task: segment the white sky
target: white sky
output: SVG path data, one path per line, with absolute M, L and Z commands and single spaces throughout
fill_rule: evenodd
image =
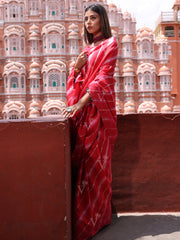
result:
M 175 1 L 176 0 L 107 0 L 108 4 L 113 3 L 120 7 L 123 13 L 126 11 L 130 12 L 132 16 L 135 16 L 136 20 L 136 27 L 137 31 L 140 27 L 145 27 L 143 26 L 149 27 L 153 30 L 155 30 L 155 24 L 161 13 L 162 12 L 173 11 L 172 8 Z

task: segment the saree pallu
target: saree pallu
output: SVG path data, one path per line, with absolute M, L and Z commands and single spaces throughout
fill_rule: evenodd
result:
M 111 220 L 111 197 L 112 193 L 111 186 L 111 158 L 114 142 L 117 136 L 115 102 L 115 94 L 114 89 L 115 81 L 113 77 L 117 56 L 117 43 L 114 36 L 100 43 L 98 46 L 92 47 L 87 46 L 84 50 L 88 50 L 88 59 L 74 83 L 74 67 L 67 81 L 67 98 L 69 106 L 76 104 L 79 100 L 86 92 L 88 87 L 92 99 L 72 118 L 74 130 L 73 132 L 75 143 L 72 155 L 72 167 L 73 203 L 72 211 L 73 219 L 73 240 L 85 240 L 89 239 L 93 236 L 104 226 L 110 224 Z

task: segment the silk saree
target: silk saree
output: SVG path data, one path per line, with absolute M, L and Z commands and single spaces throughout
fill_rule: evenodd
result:
M 98 45 L 93 47 L 88 46 L 83 49 L 88 51 L 88 60 L 75 80 L 74 79 L 74 67 L 72 70 L 67 83 L 67 96 L 68 106 L 75 105 L 88 89 L 92 99 L 79 111 L 75 115 L 72 119 L 73 129 L 74 146 L 72 150 L 72 174 L 73 196 L 73 205 L 72 209 L 73 223 L 73 240 L 88 240 L 93 236 L 104 226 L 110 224 L 111 220 L 111 198 L 112 194 L 111 183 L 112 179 L 111 172 L 111 159 L 114 142 L 117 136 L 115 102 L 115 93 L 114 89 L 115 81 L 113 77 L 118 51 L 116 39 L 112 36 L 102 42 Z

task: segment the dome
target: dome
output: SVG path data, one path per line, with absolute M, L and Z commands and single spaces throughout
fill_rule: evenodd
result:
M 162 66 L 159 70 L 159 76 L 166 75 L 172 75 L 170 73 L 170 69 L 166 66 Z
M 34 101 L 30 104 L 29 109 L 30 110 L 40 110 L 40 107 L 38 102 Z
M 39 111 L 37 110 L 31 110 L 30 113 L 31 116 L 32 114 L 35 115 L 39 115 Z
M 73 31 L 69 33 L 69 36 L 77 36 L 79 34 L 77 32 Z
M 129 73 L 133 72 L 133 69 L 128 67 L 128 68 L 123 69 L 124 74 L 125 73 Z
M 163 34 L 158 38 L 157 42 L 160 43 L 162 42 L 165 43 L 163 42 L 168 43 L 168 38 L 164 35 Z
M 31 110 L 29 114 L 29 117 L 27 118 L 33 118 L 40 117 L 40 114 L 38 110 Z
M 125 64 L 123 68 L 127 68 L 128 67 L 133 68 L 133 65 L 132 64 L 128 62 L 128 63 Z
M 152 38 L 153 37 L 153 33 L 151 29 L 147 27 L 143 27 L 139 29 L 137 33 L 137 38 L 140 37 L 151 37 Z
M 30 37 L 39 37 L 39 34 L 35 32 L 32 32 L 30 35 Z
M 29 29 L 30 32 L 35 31 L 35 32 L 39 32 L 39 27 L 37 25 L 33 24 Z
M 67 28 L 70 30 L 75 30 L 73 31 L 78 30 L 78 25 L 77 25 L 73 23 Z
M 128 102 L 124 104 L 124 113 L 126 114 L 135 113 L 135 103 L 132 101 L 128 101 Z
M 32 32 L 29 36 L 29 40 L 40 40 L 39 35 L 37 32 Z
M 171 112 L 171 107 L 170 107 L 166 105 L 161 108 L 161 112 L 165 113 L 166 112 Z
M 127 113 L 131 114 L 129 113 L 134 113 L 135 112 L 135 108 L 130 106 L 131 107 L 128 107 L 124 109 L 124 113 L 128 114 Z
M 109 6 L 109 8 L 116 8 L 117 10 L 117 6 L 113 3 L 110 3 Z
M 123 70 L 123 74 L 124 78 L 126 76 L 134 76 L 134 69 L 132 65 L 133 64 L 128 63 L 124 65 Z
M 68 39 L 78 39 L 78 33 L 74 31 L 71 31 L 68 36 Z
M 130 107 L 135 107 L 135 103 L 133 101 L 129 101 L 125 103 L 124 106 L 125 108 Z
M 122 38 L 122 42 L 124 42 L 128 41 L 128 42 L 132 41 L 132 37 L 131 36 L 127 34 L 128 35 L 126 35 Z
M 160 68 L 159 72 L 170 71 L 170 69 L 166 66 L 164 66 Z
M 124 11 L 123 18 L 126 19 L 131 19 L 131 14 L 130 13 L 126 11 L 125 13 Z
M 149 36 L 149 32 L 148 32 L 145 30 L 144 30 L 141 35 L 142 37 L 147 36 Z
M 142 31 L 152 32 L 152 29 L 148 27 L 142 27 L 137 31 L 144 32 Z
M 33 70 L 30 71 L 30 75 L 39 75 L 39 71 L 33 69 Z
M 33 62 L 30 66 L 30 68 L 40 68 L 40 67 L 39 63 L 35 62 Z

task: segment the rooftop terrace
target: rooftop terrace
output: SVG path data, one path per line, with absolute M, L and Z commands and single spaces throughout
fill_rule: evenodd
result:
M 161 12 L 161 13 L 156 23 L 156 27 L 157 26 L 161 23 L 166 22 L 180 22 L 180 12 L 177 12 L 177 13 L 174 11 L 169 11 L 167 12 Z

